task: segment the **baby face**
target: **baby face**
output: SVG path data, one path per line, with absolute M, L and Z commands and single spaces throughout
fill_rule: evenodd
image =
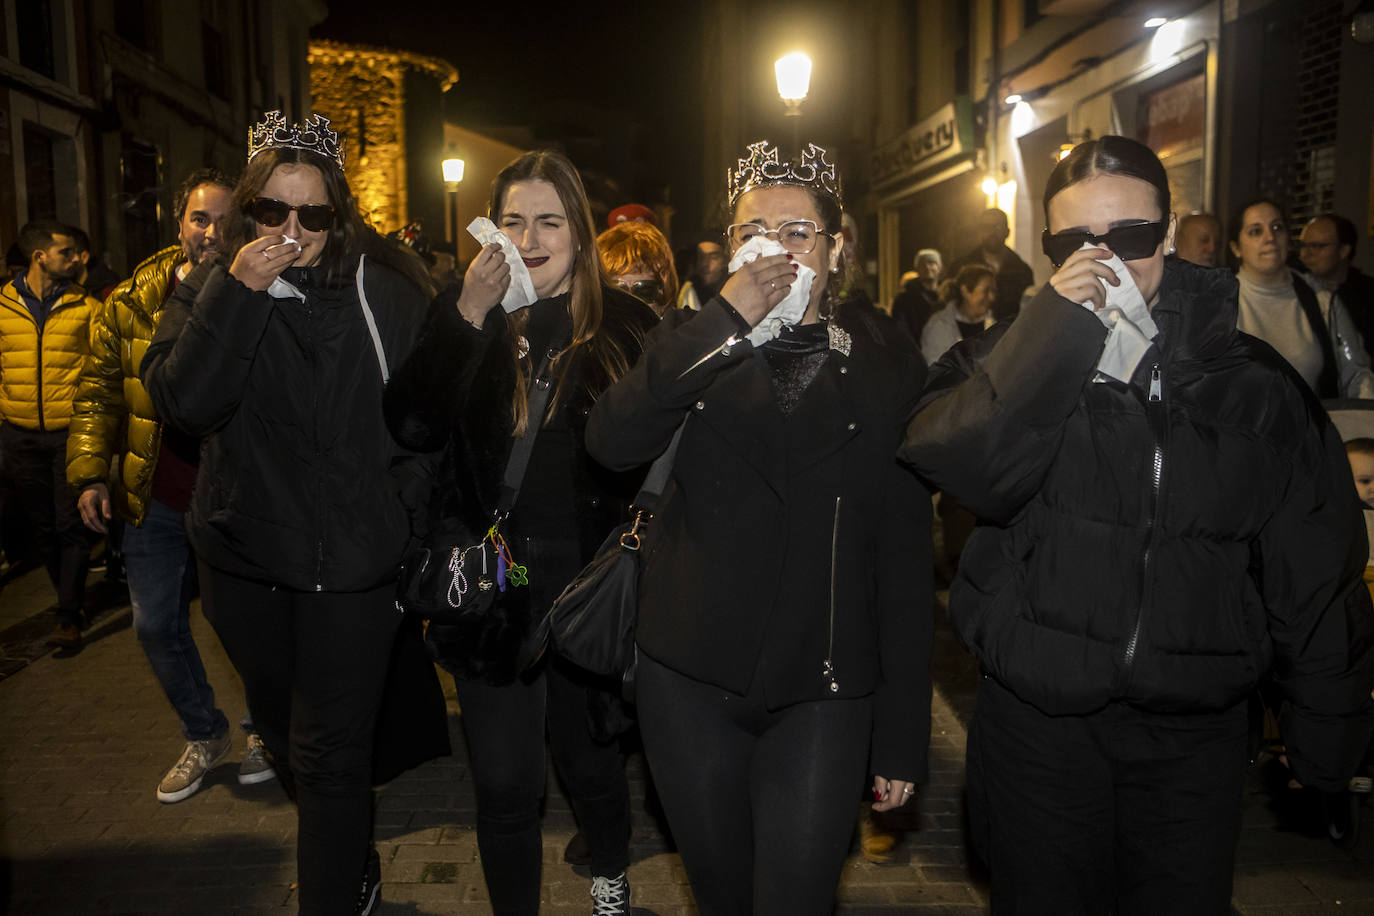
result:
M 1356 486 L 1357 493 L 1361 501 L 1367 506 L 1374 508 L 1374 455 L 1358 452 L 1347 452 L 1347 456 L 1350 463 Z

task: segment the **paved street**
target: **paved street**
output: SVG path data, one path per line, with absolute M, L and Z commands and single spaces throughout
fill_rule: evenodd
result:
M 175 718 L 158 690 L 131 630 L 128 607 L 113 606 L 98 618 L 78 653 L 54 653 L 40 645 L 51 623 L 36 616 L 54 600 L 43 573 L 34 571 L 6 584 L 0 598 L 0 786 L 4 870 L 0 874 L 0 912 L 31 914 L 294 913 L 294 812 L 275 782 L 243 788 L 234 780 L 242 744 L 196 796 L 176 805 L 160 805 L 153 796 L 156 782 L 183 746 Z M 964 724 L 972 707 L 974 672 L 950 631 L 939 629 L 931 784 L 923 794 L 919 829 L 909 834 L 895 864 L 879 867 L 852 857 L 840 888 L 841 913 L 981 913 L 987 896 L 967 866 L 961 811 Z M 456 707 L 450 719 L 456 754 L 405 775 L 378 792 L 376 837 L 383 864 L 383 914 L 474 914 L 488 912 L 476 853 L 474 803 Z M 1323 840 L 1280 829 L 1284 815 L 1271 809 L 1259 765 L 1251 776 L 1234 907 L 1241 914 L 1374 913 L 1374 829 L 1366 830 L 1353 855 Z M 641 756 L 630 757 L 634 815 L 632 882 L 637 912 L 667 915 L 695 912 L 679 858 L 671 852 L 655 819 L 645 812 L 645 767 Z M 589 913 L 588 882 L 563 863 L 560 853 L 575 829 L 567 803 L 551 784 L 545 823 L 544 913 Z M 234 722 L 244 710 L 240 687 L 212 632 L 197 611 L 193 625 L 221 705 Z

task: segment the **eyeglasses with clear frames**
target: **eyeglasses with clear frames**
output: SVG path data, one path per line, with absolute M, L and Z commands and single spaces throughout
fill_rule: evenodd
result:
M 771 237 L 780 243 L 785 250 L 793 254 L 807 254 L 814 250 L 817 240 L 821 234 L 819 226 L 812 220 L 794 220 L 782 224 L 776 229 L 768 229 L 757 223 L 747 223 L 733 224 L 727 227 L 726 235 L 733 250 L 737 249 L 756 236 Z

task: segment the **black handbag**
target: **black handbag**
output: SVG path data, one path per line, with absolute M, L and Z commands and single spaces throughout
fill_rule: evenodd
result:
M 456 676 L 498 685 L 512 683 L 519 674 L 521 657 L 531 625 L 527 570 L 514 559 L 500 529 L 515 503 L 550 396 L 549 366 L 559 350 L 550 348 L 544 356 L 529 388 L 527 434 L 514 441 L 504 474 L 500 497 L 488 530 L 474 531 L 457 518 L 446 518 L 433 525 L 425 537 L 408 551 L 400 566 L 396 604 L 401 610 L 419 615 L 428 621 L 427 639 L 440 664 Z
M 633 519 L 611 531 L 590 561 L 556 599 L 531 638 L 532 665 L 549 645 L 561 657 L 590 673 L 619 682 L 623 699 L 632 700 L 636 657 L 635 626 L 638 611 L 641 550 L 658 499 L 668 479 L 686 420 L 682 422 L 664 453 L 653 463 L 632 505 Z

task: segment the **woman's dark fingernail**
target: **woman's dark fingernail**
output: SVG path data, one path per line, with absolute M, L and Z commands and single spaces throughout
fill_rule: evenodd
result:
M 787 253 L 786 252 L 786 256 L 789 261 L 795 260 L 794 256 L 791 252 Z

